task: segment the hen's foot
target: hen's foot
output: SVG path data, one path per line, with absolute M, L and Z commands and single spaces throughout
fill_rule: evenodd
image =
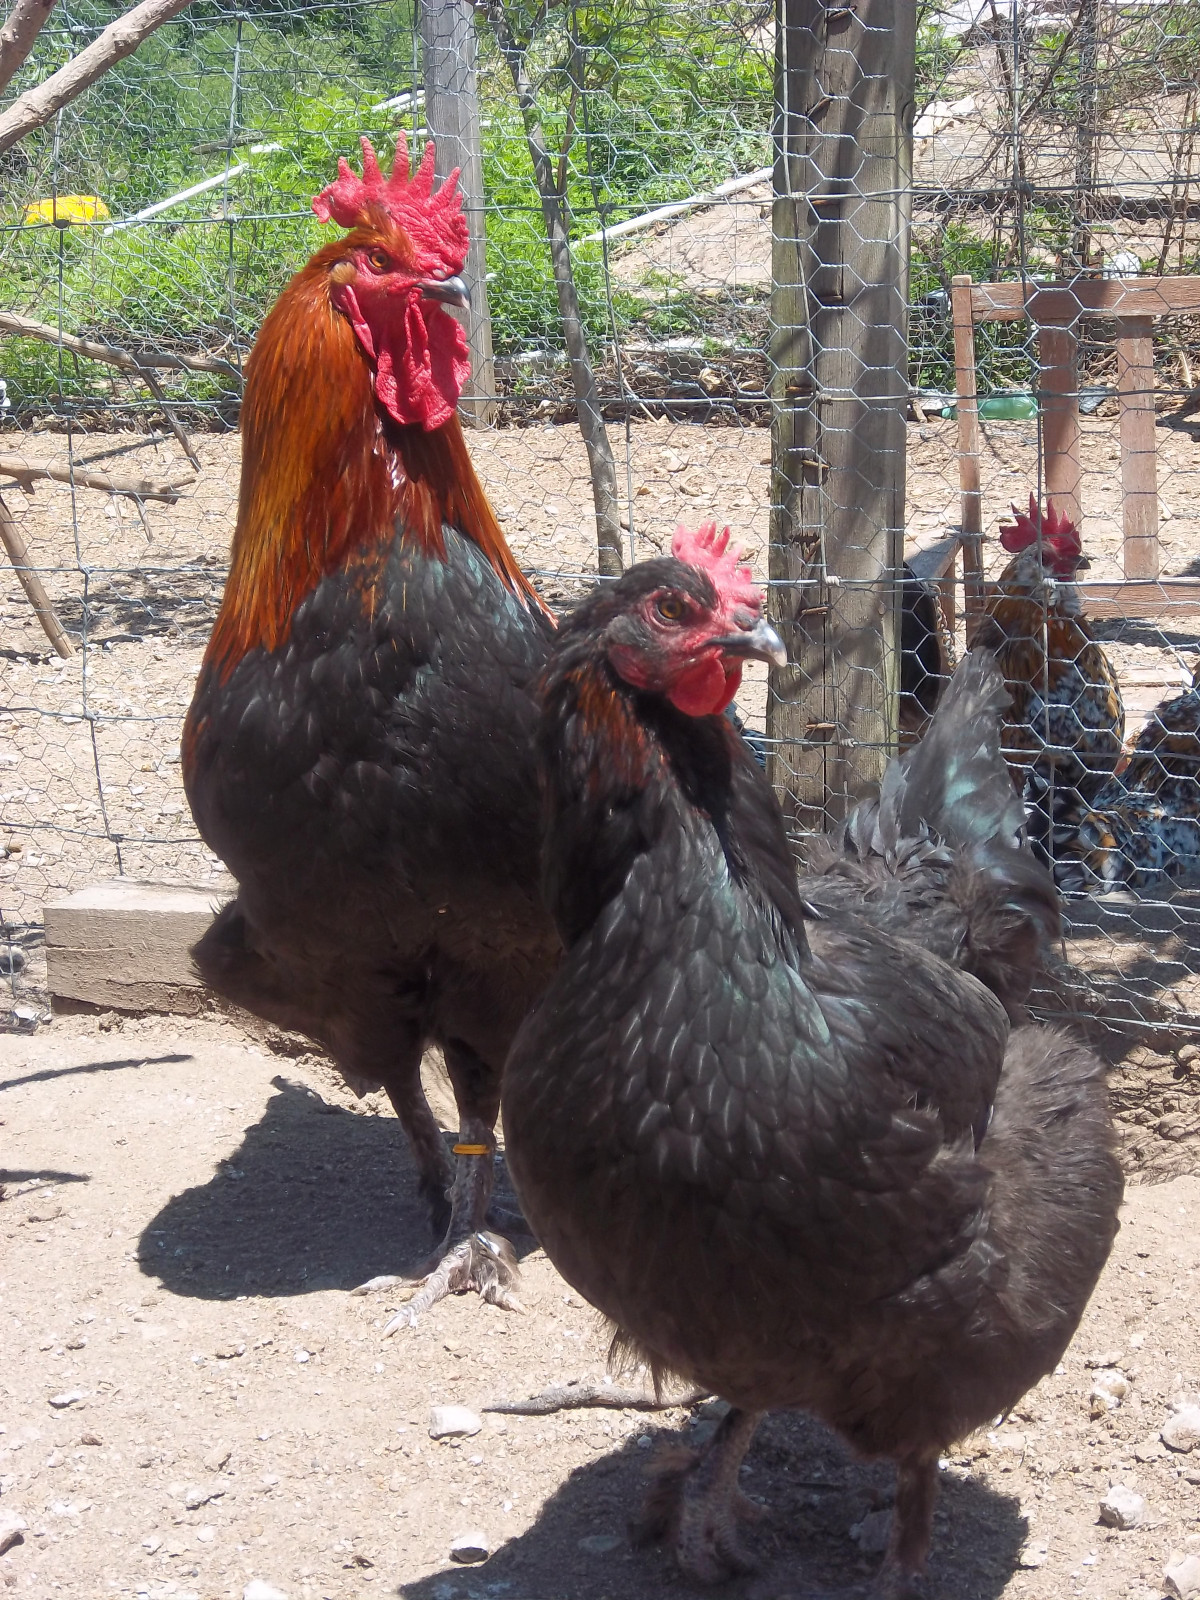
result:
M 934 1460 L 915 1460 L 899 1463 L 894 1508 L 887 1549 L 882 1566 L 873 1582 L 834 1592 L 809 1589 L 781 1596 L 779 1600 L 926 1600 L 925 1568 L 931 1537 L 933 1512 L 937 1494 L 936 1466 Z
M 524 1311 L 515 1289 L 520 1276 L 515 1253 L 509 1241 L 498 1235 L 480 1231 L 467 1237 L 441 1257 L 430 1263 L 423 1284 L 409 1303 L 396 1313 L 384 1328 L 384 1335 L 389 1336 L 401 1328 L 415 1326 L 419 1316 L 450 1294 L 475 1291 L 487 1302 L 508 1310 Z
M 656 1479 L 633 1533 L 636 1542 L 643 1543 L 666 1536 L 671 1539 L 678 1565 L 685 1576 L 705 1585 L 757 1570 L 758 1562 L 742 1544 L 737 1521 L 761 1519 L 762 1511 L 737 1488 L 738 1471 L 761 1414 L 735 1410 L 728 1412 L 709 1445 L 701 1453 L 686 1449 L 672 1451 L 651 1468 Z

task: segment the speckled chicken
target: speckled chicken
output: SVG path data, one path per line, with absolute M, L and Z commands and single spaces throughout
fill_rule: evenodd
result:
M 899 725 L 901 745 L 906 747 L 925 729 L 954 669 L 955 651 L 953 638 L 945 623 L 935 586 L 917 576 L 906 561 L 901 574 L 900 674 Z
M 893 1600 L 919 1593 L 931 1532 L 938 1455 L 953 1441 L 1005 1409 L 1058 1362 L 1112 1245 L 1121 1190 L 1098 1060 L 1060 1031 L 1013 1024 L 989 988 L 925 947 L 914 903 L 911 939 L 799 890 L 775 794 L 723 715 L 748 656 L 782 661 L 782 642 L 761 617 L 759 592 L 718 536 L 677 543 L 688 559 L 647 562 L 585 602 L 563 626 L 547 671 L 539 750 L 545 797 L 544 888 L 565 945 L 564 962 L 513 1045 L 502 1090 L 508 1159 L 526 1213 L 559 1271 L 616 1325 L 618 1344 L 732 1402 L 710 1446 L 658 1492 L 650 1517 L 671 1530 L 678 1562 L 692 1578 L 712 1582 L 754 1565 L 737 1532 L 738 1468 L 762 1411 L 787 1405 L 809 1408 L 866 1456 L 892 1458 L 900 1474 L 892 1533 L 876 1592 Z M 992 781 L 1008 792 L 1008 776 L 996 762 Z
M 1200 887 L 1200 662 L 1195 666 L 1191 688 L 1159 704 L 1139 736 L 1127 763 L 1100 789 L 1080 825 L 1076 847 L 1081 869 L 1079 886 L 1123 886 L 1143 892 L 1165 893 L 1180 887 Z
M 1068 517 L 1048 507 L 1043 513 L 1031 494 L 1028 513 L 1014 512 L 1014 521 L 1001 529 L 1001 544 L 1013 557 L 1000 575 L 976 639 L 994 650 L 1013 702 L 1004 725 L 1004 748 L 1027 803 L 1031 838 L 1044 859 L 1055 860 L 1069 851 L 1078 823 L 1121 758 L 1125 711 L 1114 670 L 1082 613 L 1081 597 L 1073 579 L 1085 562 L 1077 529 Z
M 510 1252 L 483 1231 L 491 1197 L 500 1074 L 512 1036 L 558 960 L 558 941 L 539 894 L 534 690 L 554 626 L 512 556 L 468 456 L 455 408 L 468 371 L 465 336 L 445 306 L 465 303 L 466 222 L 454 178 L 435 188 L 433 144 L 411 177 L 403 134 L 388 178 L 365 140 L 362 178 L 348 167 L 312 203 L 319 218 L 349 230 L 325 245 L 290 282 L 266 319 L 249 361 L 242 417 L 242 480 L 228 582 L 185 723 L 182 777 L 200 834 L 234 874 L 239 888 L 192 953 L 210 987 L 253 1013 L 318 1040 L 358 1091 L 384 1086 L 413 1148 L 440 1242 L 411 1315 L 449 1290 L 469 1287 L 511 1304 Z M 459 1138 L 449 1152 L 420 1086 L 422 1051 L 440 1044 L 459 1108 Z

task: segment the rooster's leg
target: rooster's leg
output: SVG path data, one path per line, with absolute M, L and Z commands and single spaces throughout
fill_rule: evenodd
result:
M 871 1592 L 870 1600 L 920 1600 L 925 1593 L 924 1574 L 931 1540 L 933 1515 L 937 1496 L 936 1459 L 925 1458 L 899 1462 L 897 1484 L 889 1542 L 883 1564 Z
M 409 1141 L 419 1172 L 419 1193 L 430 1209 L 434 1239 L 441 1239 L 450 1225 L 452 1208 L 448 1193 L 455 1178 L 455 1169 L 448 1155 L 441 1130 L 427 1102 L 420 1077 L 421 1039 L 415 1036 L 413 1052 L 406 1052 L 403 1067 L 392 1067 L 384 1078 L 384 1088 Z
M 416 1322 L 417 1317 L 448 1294 L 473 1290 L 488 1302 L 513 1310 L 522 1309 L 514 1288 L 519 1275 L 515 1252 L 506 1239 L 484 1231 L 494 1182 L 495 1126 L 499 1111 L 499 1074 L 466 1046 L 446 1044 L 444 1054 L 460 1114 L 459 1136 L 454 1148 L 455 1170 L 449 1193 L 450 1217 L 446 1236 L 424 1270 L 425 1283 L 410 1303 L 388 1323 L 385 1333 Z
M 686 1576 L 705 1585 L 721 1582 L 735 1575 L 754 1571 L 757 1563 L 741 1544 L 737 1520 L 759 1518 L 760 1510 L 737 1488 L 740 1467 L 762 1413 L 734 1409 L 726 1415 L 707 1447 L 700 1453 L 688 1451 L 684 1460 L 670 1459 L 656 1471 L 657 1479 L 634 1531 L 638 1543 L 665 1535 L 671 1536 L 678 1565 Z

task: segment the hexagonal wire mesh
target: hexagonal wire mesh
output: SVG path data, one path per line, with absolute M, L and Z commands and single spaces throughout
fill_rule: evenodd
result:
M 868 631 L 898 608 L 900 549 L 936 572 L 936 546 L 978 521 L 983 579 L 995 580 L 1010 557 L 995 538 L 1000 517 L 1050 489 L 1076 520 L 1092 568 L 1078 587 L 1053 574 L 994 621 L 1010 644 L 1019 700 L 1010 743 L 1065 886 L 1093 891 L 1074 906 L 1072 951 L 1105 985 L 1086 1000 L 1119 1022 L 1196 1029 L 1197 932 L 1186 886 L 1196 887 L 1195 694 L 1154 719 L 1153 709 L 1190 685 L 1200 634 L 1200 530 L 1190 502 L 1200 300 L 1133 328 L 1079 293 L 1048 339 L 1032 320 L 971 319 L 980 402 L 977 439 L 958 421 L 952 278 L 1017 285 L 1019 307 L 1043 278 L 1091 287 L 1139 275 L 1188 277 L 1197 253 L 1196 143 L 1200 29 L 1189 0 L 1152 5 L 1066 0 L 1060 6 L 956 0 L 918 6 L 914 164 L 893 200 L 893 249 L 911 211 L 908 350 L 855 357 L 901 417 L 899 494 L 885 504 L 867 483 L 859 507 L 870 564 L 832 597 L 830 616 Z M 283 283 L 324 237 L 307 204 L 364 132 L 389 149 L 400 125 L 425 138 L 420 19 L 410 0 L 272 1 L 244 10 L 199 0 L 51 124 L 8 152 L 1 238 L 4 499 L 75 653 L 56 658 L 10 568 L 0 567 L 5 638 L 0 657 L 0 896 L 16 1024 L 40 1004 L 37 941 L 46 900 L 112 874 L 219 885 L 220 866 L 196 838 L 178 780 L 179 727 L 220 595 L 237 498 L 239 376 L 259 322 Z M 568 604 L 596 574 L 596 521 L 527 136 L 497 22 L 517 41 L 568 218 L 576 283 L 614 457 L 623 543 L 637 559 L 663 549 L 677 519 L 728 518 L 766 578 L 772 502 L 770 413 L 812 411 L 804 394 L 780 388 L 780 343 L 771 341 L 774 18 L 752 0 L 632 0 L 601 12 L 568 3 L 535 11 L 509 2 L 480 10 L 478 78 L 490 314 L 499 408 L 470 447 L 516 553 L 554 605 Z M 961 586 L 941 611 L 910 583 L 899 666 L 883 651 L 857 676 L 806 687 L 774 770 L 784 786 L 800 771 L 829 811 L 875 772 L 897 722 L 911 732 L 968 620 Z M 101 18 L 84 0 L 62 0 L 5 103 L 95 34 Z M 810 462 L 821 524 L 829 458 L 856 459 L 854 407 L 823 414 Z M 1168 722 L 1182 754 L 1159 753 L 1113 776 L 1120 733 L 1107 692 L 1111 670 L 1124 692 L 1124 747 Z M 862 50 L 874 5 L 864 0 L 823 43 L 826 65 Z M 878 198 L 868 165 L 847 164 L 842 200 Z M 795 323 L 820 341 L 819 284 L 806 284 Z M 1163 582 L 1127 585 L 1132 536 L 1143 571 L 1152 545 Z M 758 731 L 766 724 L 766 684 L 755 679 L 743 707 Z M 63 471 L 64 482 L 13 474 L 11 457 Z M 973 514 L 961 491 L 973 458 L 981 480 Z M 1077 592 L 1092 620 L 1093 646 L 1070 615 Z M 94 359 L 96 342 L 136 354 L 136 362 Z M 829 578 L 817 525 L 810 580 Z M 784 610 L 807 590 L 780 578 Z M 86 475 L 105 474 L 129 493 L 92 487 Z M 845 609 L 866 593 L 874 613 Z M 977 589 L 976 612 L 1000 602 Z

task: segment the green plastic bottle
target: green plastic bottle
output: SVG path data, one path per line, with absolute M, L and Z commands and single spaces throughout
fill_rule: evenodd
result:
M 1038 415 L 1038 403 L 1032 395 L 1024 392 L 1008 392 L 993 395 L 978 402 L 978 415 L 985 420 L 1024 420 Z M 942 409 L 940 414 L 943 419 L 954 420 L 958 415 L 957 406 L 947 406 Z
M 1022 420 L 1034 417 L 1038 414 L 1038 405 L 1034 396 L 1026 392 L 1010 392 L 995 394 L 979 402 L 979 415 L 983 420 Z

